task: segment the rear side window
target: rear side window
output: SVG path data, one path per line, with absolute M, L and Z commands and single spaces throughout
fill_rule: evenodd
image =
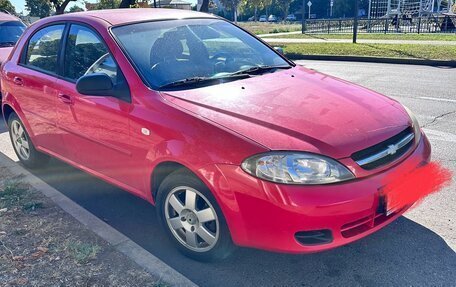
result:
M 116 83 L 117 71 L 117 66 L 105 44 L 100 39 L 92 30 L 84 26 L 73 24 L 71 26 L 65 51 L 64 73 L 64 77 L 69 79 L 76 80 L 85 75 L 93 73 L 104 73 L 111 77 L 114 83 Z
M 64 29 L 65 25 L 55 25 L 53 26 L 49 26 L 42 29 L 37 32 L 30 38 L 28 46 L 27 51 L 25 62 L 26 65 L 43 71 L 52 73 L 56 73 L 57 69 L 57 61 L 60 44 Z

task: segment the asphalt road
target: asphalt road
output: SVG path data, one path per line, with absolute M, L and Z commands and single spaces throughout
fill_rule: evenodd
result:
M 278 254 L 243 248 L 238 249 L 233 256 L 224 262 L 208 264 L 193 261 L 179 254 L 166 238 L 158 226 L 154 208 L 144 201 L 54 159 L 48 168 L 33 173 L 100 218 L 104 220 L 196 283 L 202 286 L 334 286 L 456 286 L 456 184 L 430 197 L 419 206 L 380 231 L 355 243 L 328 252 L 306 255 L 294 255 Z M 397 99 L 413 110 L 430 138 L 433 148 L 433 157 L 456 173 L 456 69 L 417 66 L 361 63 L 304 61 L 300 63 L 313 69 L 358 83 Z M 0 151 L 14 158 L 11 145 L 4 126 L 0 128 Z

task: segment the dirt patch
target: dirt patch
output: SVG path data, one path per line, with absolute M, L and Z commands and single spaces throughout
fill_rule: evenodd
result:
M 155 278 L 88 229 L 58 207 L 53 202 L 31 187 L 21 182 L 21 176 L 14 177 L 8 170 L 0 167 L 0 286 L 167 286 Z

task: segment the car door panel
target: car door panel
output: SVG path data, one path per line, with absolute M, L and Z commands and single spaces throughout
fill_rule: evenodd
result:
M 61 24 L 43 28 L 34 34 L 30 39 L 26 51 L 24 62 L 17 66 L 7 77 L 11 79 L 12 93 L 20 105 L 25 118 L 31 128 L 28 132 L 37 148 L 58 154 L 66 154 L 66 149 L 63 144 L 62 138 L 56 126 L 57 115 L 55 108 L 58 91 L 56 86 L 57 82 L 57 56 L 65 25 Z
M 58 123 L 64 138 L 65 144 L 71 148 L 70 160 L 108 176 L 122 181 L 135 187 L 134 180 L 128 180 L 129 176 L 129 170 L 128 166 L 132 160 L 131 148 L 129 145 L 129 122 L 128 117 L 130 109 L 130 104 L 118 99 L 111 97 L 85 96 L 80 94 L 76 91 L 75 84 L 59 80 L 60 92 L 71 97 L 71 104 L 60 102 L 56 105 L 59 116 Z
M 66 62 L 75 65 L 71 66 L 66 65 L 64 79 L 58 80 L 59 92 L 59 100 L 57 104 L 58 126 L 61 131 L 65 144 L 71 149 L 69 159 L 74 162 L 84 167 L 121 182 L 135 189 L 140 188 L 140 184 L 134 179 L 133 170 L 134 162 L 129 141 L 129 115 L 131 108 L 131 104 L 115 97 L 82 95 L 76 90 L 76 80 L 86 74 L 103 72 L 109 75 L 115 84 L 118 75 L 112 71 L 116 68 L 113 58 L 105 56 L 109 52 L 104 44 L 91 29 L 77 25 L 72 25 L 68 39 L 73 42 L 68 42 L 64 57 Z M 100 66 L 94 68 L 95 63 Z

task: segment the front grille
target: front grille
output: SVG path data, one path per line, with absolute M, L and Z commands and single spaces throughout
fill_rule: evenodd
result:
M 354 161 L 358 163 L 362 168 L 367 170 L 371 170 L 390 163 L 398 159 L 404 155 L 413 145 L 414 141 L 414 136 L 413 129 L 409 127 L 396 135 L 380 143 L 360 151 L 353 153 L 351 157 Z

